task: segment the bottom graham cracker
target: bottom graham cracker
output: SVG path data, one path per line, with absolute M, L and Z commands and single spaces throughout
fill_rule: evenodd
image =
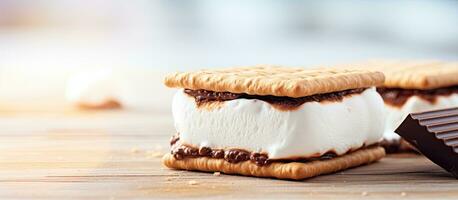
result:
M 321 160 L 302 163 L 303 162 L 290 162 L 286 163 L 280 162 L 274 162 L 264 166 L 259 166 L 250 161 L 246 161 L 237 163 L 231 163 L 223 159 L 218 159 L 205 157 L 191 158 L 180 160 L 175 159 L 170 153 L 165 155 L 162 160 L 163 164 L 169 168 L 185 170 L 212 172 L 221 172 L 227 174 L 235 174 L 247 176 L 264 177 L 283 179 L 301 180 L 324 174 L 328 174 L 354 167 L 371 163 L 377 161 L 385 156 L 385 151 L 383 147 L 376 146 L 358 150 L 344 155 L 327 160 Z

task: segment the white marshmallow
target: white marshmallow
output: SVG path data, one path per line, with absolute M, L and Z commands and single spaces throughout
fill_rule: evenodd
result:
M 307 102 L 294 111 L 281 111 L 264 101 L 252 99 L 238 99 L 224 102 L 222 107 L 209 110 L 198 108 L 193 97 L 186 94 L 181 90 L 174 96 L 172 108 L 175 126 L 180 135 L 180 142 L 198 147 L 203 146 L 222 149 L 237 148 L 255 152 L 267 153 L 270 159 L 284 159 L 298 157 L 320 156 L 329 151 L 333 151 L 340 156 L 350 150 L 358 149 L 364 145 L 371 145 L 381 140 L 385 121 L 383 100 L 373 87 L 360 94 L 351 95 L 338 102 Z
M 458 106 L 458 94 L 451 94 L 453 95 L 439 96 L 438 95 L 437 100 L 434 104 L 417 96 L 413 96 L 408 99 L 402 107 L 395 107 L 385 103 L 387 110 L 387 120 L 384 135 L 384 139 L 389 140 L 387 141 L 399 140 L 401 137 L 394 132 L 407 116 L 409 113 L 418 112 L 422 112 L 431 110 L 440 109 Z
M 84 105 L 94 107 L 100 106 L 105 104 L 111 101 L 115 101 L 119 103 L 118 93 L 119 91 L 118 84 L 115 79 L 111 70 L 109 69 L 101 69 L 78 74 L 75 75 L 70 78 L 67 83 L 66 94 L 66 99 L 71 103 L 77 105 Z

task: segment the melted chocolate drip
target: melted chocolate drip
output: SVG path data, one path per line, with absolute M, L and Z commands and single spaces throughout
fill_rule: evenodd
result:
M 418 97 L 431 103 L 432 104 L 436 103 L 437 97 L 442 96 L 446 96 L 458 93 L 458 86 L 453 86 L 451 87 L 439 88 L 435 89 L 425 90 L 412 89 L 390 88 L 377 88 L 377 91 L 382 97 L 387 104 L 398 107 L 402 107 L 407 101 L 410 97 L 414 96 L 418 96 Z
M 274 160 L 268 158 L 268 155 L 264 153 L 252 152 L 240 149 L 231 149 L 227 150 L 217 149 L 212 149 L 208 147 L 203 147 L 197 148 L 184 145 L 180 145 L 174 142 L 171 153 L 175 159 L 180 160 L 187 158 L 207 157 L 212 158 L 219 159 L 223 159 L 231 163 L 237 163 L 246 161 L 250 161 L 254 163 L 259 166 L 267 165 L 273 162 L 291 162 L 295 161 L 300 162 L 309 162 L 317 160 L 325 160 L 333 158 L 337 156 L 335 153 L 330 152 L 318 157 L 305 158 L 289 159 L 278 159 Z M 180 140 L 178 138 L 176 141 Z M 174 136 L 174 138 L 178 136 Z
M 171 137 L 173 138 L 170 139 L 170 145 L 173 146 L 179 139 L 179 135 L 175 135 Z
M 283 110 L 291 110 L 297 108 L 303 104 L 309 102 L 316 101 L 314 102 L 333 101 L 342 101 L 345 96 L 362 93 L 367 88 L 359 88 L 357 89 L 353 89 L 335 92 L 331 93 L 319 94 L 303 97 L 298 98 L 286 97 L 271 96 L 269 95 L 265 96 L 244 94 L 238 94 L 227 92 L 216 92 L 204 90 L 197 90 L 185 89 L 184 92 L 189 95 L 195 98 L 195 100 L 198 106 L 211 102 L 220 102 L 233 100 L 238 99 L 255 99 L 267 102 Z

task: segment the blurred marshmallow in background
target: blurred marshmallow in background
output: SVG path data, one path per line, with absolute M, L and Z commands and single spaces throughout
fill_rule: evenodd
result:
M 108 68 L 102 68 L 104 69 L 92 70 L 78 73 L 70 77 L 67 82 L 66 93 L 66 98 L 69 102 L 82 108 L 93 109 L 108 109 L 121 108 L 122 106 L 120 97 L 121 97 L 120 77 L 115 77 L 113 74 L 112 69 Z
M 172 95 L 173 91 L 164 89 L 160 78 L 166 75 L 160 71 L 140 69 L 108 68 L 101 68 L 83 71 L 69 76 L 65 90 L 66 94 L 66 99 L 71 105 L 86 109 L 106 109 L 129 108 L 147 108 L 164 109 L 159 107 L 154 107 L 154 105 L 160 105 L 160 103 L 168 100 Z
M 340 1 L 335 0 L 313 1 L 238 0 L 234 1 L 192 0 L 187 1 L 165 0 L 152 1 L 146 0 L 127 1 L 119 0 L 95 0 L 90 3 L 70 0 L 1 0 L 0 8 L 0 110 L 24 110 L 59 109 L 81 104 L 98 105 L 104 99 L 114 98 L 125 108 L 153 110 L 169 110 L 158 106 L 158 102 L 169 101 L 174 91 L 162 86 L 162 76 L 169 71 L 238 65 L 249 65 L 262 63 L 301 66 L 344 63 L 377 58 L 458 60 L 458 2 L 449 0 L 427 1 L 423 0 L 407 1 L 364 1 L 360 0 Z M 110 75 L 100 75 L 100 69 L 108 70 Z

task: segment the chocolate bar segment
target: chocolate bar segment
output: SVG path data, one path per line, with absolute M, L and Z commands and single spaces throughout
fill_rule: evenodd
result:
M 432 161 L 452 174 L 456 178 L 458 178 L 458 108 L 454 108 L 416 113 L 409 114 L 407 117 L 395 132 L 414 146 L 423 154 Z

